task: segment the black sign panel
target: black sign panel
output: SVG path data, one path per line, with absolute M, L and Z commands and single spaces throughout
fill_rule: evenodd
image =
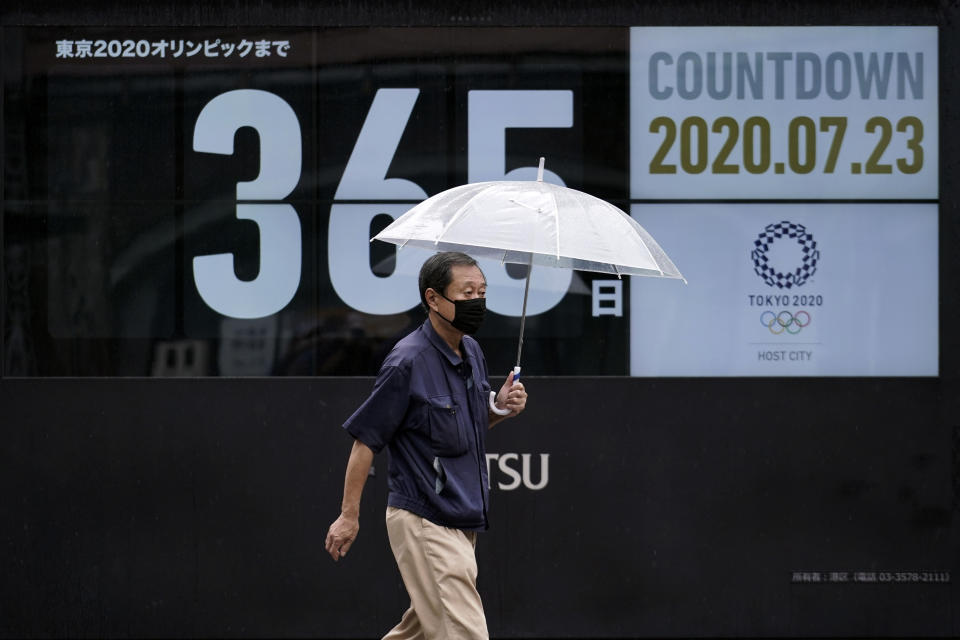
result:
M 136 376 L 145 375 L 371 375 L 394 342 L 422 321 L 415 271 L 429 252 L 403 251 L 368 239 L 425 197 L 467 182 L 531 178 L 539 157 L 547 158 L 547 178 L 627 206 L 627 29 L 500 28 L 496 29 L 243 29 L 221 28 L 63 29 L 23 28 L 14 32 L 21 64 L 6 66 L 5 123 L 8 139 L 4 250 L 13 272 L 22 273 L 15 298 L 27 311 L 8 315 L 8 332 L 23 337 L 6 375 Z M 545 374 L 628 374 L 627 283 L 614 304 L 596 304 L 595 273 L 534 269 L 524 363 L 528 371 Z M 519 327 L 519 295 L 527 267 L 480 263 L 488 278 L 490 317 L 480 334 L 495 372 L 512 367 Z

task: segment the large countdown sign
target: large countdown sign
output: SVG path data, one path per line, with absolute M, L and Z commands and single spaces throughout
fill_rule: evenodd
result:
M 6 138 L 4 207 L 7 310 L 6 375 L 370 375 L 394 342 L 422 321 L 415 276 L 427 252 L 369 243 L 370 237 L 423 198 L 466 182 L 534 178 L 537 157 L 547 157 L 546 180 L 590 192 L 626 209 L 651 231 L 691 283 L 666 289 L 651 280 L 548 269 L 534 270 L 525 353 L 530 373 L 562 375 L 937 375 L 937 30 L 917 27 L 751 28 L 241 29 L 9 28 L 4 120 Z M 491 314 L 481 333 L 493 370 L 509 369 L 519 327 L 524 269 L 484 261 Z M 816 335 L 800 361 L 779 343 Z M 870 326 L 870 340 L 847 340 L 857 326 Z M 910 299 L 910 314 L 888 304 Z M 761 346 L 753 324 L 772 336 Z M 860 205 L 894 199 L 896 207 Z

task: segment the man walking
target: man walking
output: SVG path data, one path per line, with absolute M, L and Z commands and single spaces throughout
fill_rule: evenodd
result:
M 421 302 L 428 316 L 423 325 L 397 343 L 382 365 L 371 395 L 343 425 L 355 440 L 347 465 L 341 515 L 330 527 L 325 547 L 335 561 L 346 555 L 357 536 L 360 498 L 374 455 L 386 447 L 389 452 L 389 492 L 386 519 L 389 541 L 412 603 L 399 624 L 386 635 L 384 640 L 489 638 L 482 603 L 476 588 L 477 570 L 475 551 L 477 532 L 487 529 L 488 491 L 485 444 L 486 430 L 505 418 L 514 417 L 525 409 L 527 395 L 522 384 L 510 376 L 492 399 L 484 356 L 473 337 L 484 317 L 486 281 L 475 260 L 460 252 L 443 252 L 430 257 L 420 269 L 419 284 Z M 511 412 L 505 417 L 494 413 L 489 405 Z

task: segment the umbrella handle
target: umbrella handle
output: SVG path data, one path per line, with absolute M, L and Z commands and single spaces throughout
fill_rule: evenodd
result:
M 495 403 L 496 397 L 496 392 L 490 390 L 489 401 L 489 407 L 491 411 L 497 415 L 504 416 L 508 415 L 513 412 L 509 409 L 501 409 L 497 407 Z M 514 375 L 513 380 L 515 382 L 519 381 L 521 368 L 520 366 L 515 366 L 513 370 Z

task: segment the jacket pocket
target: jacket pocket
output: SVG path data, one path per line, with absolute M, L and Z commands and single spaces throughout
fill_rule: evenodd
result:
M 465 420 L 467 416 L 462 414 L 462 408 L 455 403 L 451 396 L 435 396 L 428 399 L 428 416 L 431 444 L 437 456 L 446 457 L 457 457 L 465 454 L 468 448 L 465 425 Z

